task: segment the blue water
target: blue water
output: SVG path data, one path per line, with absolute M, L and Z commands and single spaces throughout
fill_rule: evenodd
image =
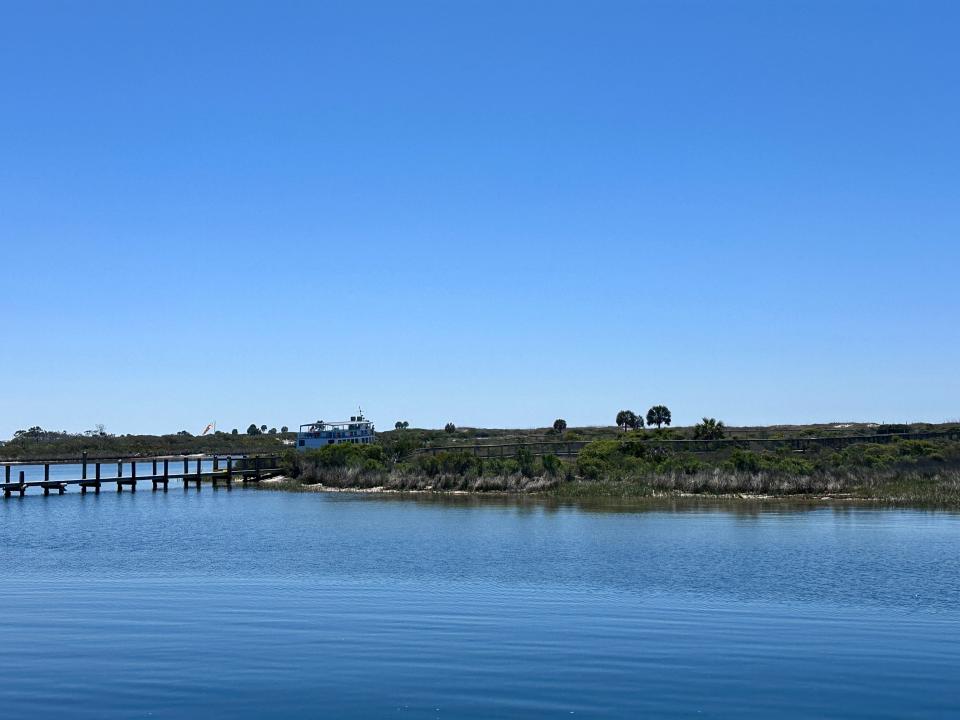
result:
M 0 717 L 13 718 L 582 717 L 946 718 L 960 715 L 960 515 L 902 510 L 721 507 L 591 509 L 504 500 L 378 498 L 353 495 L 290 494 L 260 490 L 211 491 L 44 496 L 0 500 Z

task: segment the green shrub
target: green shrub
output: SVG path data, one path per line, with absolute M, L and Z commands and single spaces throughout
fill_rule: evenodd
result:
M 516 461 L 520 470 L 520 473 L 525 477 L 532 477 L 535 472 L 535 464 L 534 457 L 530 450 L 524 447 L 519 447 L 516 454 Z
M 562 464 L 560 458 L 555 455 L 547 454 L 542 457 L 541 461 L 543 469 L 546 475 L 553 477 L 556 477 L 560 472 Z
M 442 451 L 435 454 L 418 456 L 415 465 L 416 469 L 429 476 L 434 477 L 441 475 L 479 475 L 483 468 L 483 461 L 472 453 L 463 451 Z

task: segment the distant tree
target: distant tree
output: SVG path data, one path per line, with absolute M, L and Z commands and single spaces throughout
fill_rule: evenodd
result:
M 635 429 L 643 427 L 643 420 L 632 411 L 628 410 L 621 410 L 616 417 L 616 424 L 624 430 L 631 429 Z
M 267 426 L 268 425 L 264 424 L 260 426 L 260 429 L 261 433 L 265 433 L 267 430 Z
M 722 421 L 718 421 L 714 418 L 710 418 L 704 417 L 701 422 L 694 427 L 694 439 L 710 440 L 721 439 L 725 436 L 725 426 Z
M 449 422 L 445 425 L 444 429 L 446 433 L 451 434 L 455 432 L 456 431 L 456 427 L 454 423 L 450 422 Z
M 646 422 L 648 426 L 656 425 L 659 430 L 662 425 L 670 426 L 672 419 L 671 411 L 665 405 L 655 405 L 649 409 L 646 415 Z
M 398 421 L 396 422 L 395 423 L 395 430 L 401 430 L 403 426 L 403 422 L 402 421 Z
M 274 428 L 270 428 L 269 432 L 267 433 L 273 435 L 277 434 L 277 430 L 274 426 Z
M 246 434 L 251 435 L 257 435 L 261 434 L 261 430 L 254 424 L 250 423 L 252 424 L 247 428 Z
M 285 433 L 289 432 L 289 430 L 288 426 L 285 425 L 281 427 L 280 430 L 281 433 Z
M 192 435 L 189 431 L 185 430 L 182 430 L 177 432 L 177 436 L 182 436 L 187 437 Z
M 235 428 L 231 430 L 231 434 L 234 435 L 239 435 L 238 430 L 239 429 Z
M 85 431 L 83 434 L 88 437 L 106 437 L 107 435 L 106 429 L 104 424 L 98 422 L 93 429 Z
M 19 430 L 14 433 L 14 439 L 25 438 L 31 438 L 39 443 L 40 440 L 48 431 L 43 430 L 40 426 L 33 426 L 26 430 Z
M 561 433 L 566 430 L 567 426 L 567 422 L 561 418 L 557 418 L 554 422 L 552 427 L 555 432 Z

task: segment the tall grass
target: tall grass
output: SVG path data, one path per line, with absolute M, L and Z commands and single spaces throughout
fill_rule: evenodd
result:
M 559 484 L 560 478 L 543 475 L 531 477 L 518 473 L 489 476 L 449 473 L 432 476 L 401 470 L 372 472 L 357 468 L 337 468 L 317 469 L 307 477 L 301 477 L 297 483 L 304 489 L 319 488 L 354 489 L 364 490 L 379 489 L 387 491 L 444 491 L 528 493 L 545 491 Z
M 960 507 L 960 470 L 952 469 L 931 473 L 890 470 L 852 471 L 806 475 L 793 475 L 771 472 L 742 472 L 717 469 L 692 474 L 672 473 L 590 481 L 577 479 L 556 487 L 553 494 L 566 497 L 638 497 L 654 495 L 717 495 L 842 497 L 883 501 L 900 504 L 929 504 Z

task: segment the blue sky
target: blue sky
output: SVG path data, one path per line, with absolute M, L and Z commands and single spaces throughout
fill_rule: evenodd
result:
M 214 418 L 222 430 L 260 422 L 278 426 L 349 415 L 359 403 L 382 428 L 403 417 L 415 425 L 543 426 L 562 416 L 571 424 L 610 424 L 617 410 L 666 403 L 680 424 L 710 414 L 733 424 L 848 420 L 939 421 L 960 417 L 958 313 L 960 256 L 960 43 L 960 4 L 943 2 L 286 2 L 30 2 L 0 3 L 0 242 L 3 248 L 0 437 L 28 424 L 81 431 L 101 421 L 113 432 L 197 431 Z

